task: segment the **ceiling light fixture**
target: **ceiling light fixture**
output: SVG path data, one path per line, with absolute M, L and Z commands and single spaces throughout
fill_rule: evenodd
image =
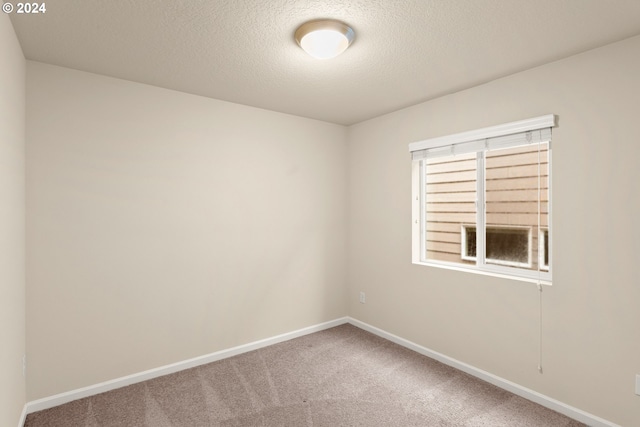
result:
M 336 20 L 322 19 L 307 22 L 301 25 L 295 32 L 295 39 L 302 49 L 310 55 L 318 59 L 330 59 L 340 54 L 347 49 L 354 39 L 355 34 L 352 28 L 342 22 Z

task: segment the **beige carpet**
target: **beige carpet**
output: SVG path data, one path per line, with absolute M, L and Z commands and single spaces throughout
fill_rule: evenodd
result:
M 25 427 L 164 426 L 367 426 L 446 426 L 573 427 L 585 425 L 466 374 L 350 325 L 337 327 L 224 360 L 76 401 L 29 415 Z

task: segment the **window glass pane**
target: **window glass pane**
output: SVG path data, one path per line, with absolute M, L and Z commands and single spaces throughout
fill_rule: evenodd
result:
M 469 258 L 469 260 L 475 260 L 477 251 L 477 240 L 476 227 L 471 227 L 463 226 L 462 232 L 463 234 L 462 238 L 463 240 L 462 249 L 463 259 Z
M 540 242 L 541 246 L 539 248 L 541 252 L 540 257 L 541 269 L 545 270 L 549 270 L 549 229 L 543 229 L 540 237 L 542 242 Z
M 476 264 L 473 260 L 463 259 L 463 249 L 462 232 L 464 226 L 475 226 L 476 220 L 476 206 L 477 157 L 476 153 L 439 157 L 425 160 L 425 171 L 426 229 L 425 233 L 426 255 L 427 260 L 433 260 L 469 264 Z
M 522 264 L 529 264 L 529 254 L 530 228 L 492 227 L 487 227 L 486 232 L 486 263 L 505 264 L 510 265 L 511 263 Z
M 540 146 L 533 145 L 490 151 L 485 153 L 485 173 L 486 183 L 485 188 L 486 210 L 485 218 L 486 224 L 486 263 L 502 265 L 533 270 L 538 270 L 539 234 L 538 221 L 543 229 L 548 227 L 548 143 Z M 538 216 L 538 206 L 541 211 Z

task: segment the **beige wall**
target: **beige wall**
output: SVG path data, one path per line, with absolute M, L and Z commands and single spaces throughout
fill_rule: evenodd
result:
M 25 380 L 22 374 L 22 358 L 25 351 L 25 189 L 24 181 L 25 145 L 25 60 L 8 16 L 2 12 L 0 16 L 0 426 L 16 426 L 25 403 Z
M 640 425 L 640 397 L 634 394 L 635 374 L 640 372 L 640 285 L 638 269 L 640 238 L 639 158 L 640 36 L 352 126 L 349 131 L 349 314 L 358 319 L 596 415 L 625 426 Z M 553 132 L 553 286 L 543 288 L 543 375 L 538 374 L 538 291 L 532 284 L 411 264 L 411 165 L 407 144 L 415 141 L 543 115 L 552 113 L 559 116 L 559 125 Z M 358 304 L 358 291 L 366 291 L 367 304 Z
M 28 123 L 27 170 L 27 224 L 28 288 L 27 345 L 30 361 L 28 400 L 37 399 L 346 316 L 346 131 L 344 127 L 28 61 L 27 118 Z

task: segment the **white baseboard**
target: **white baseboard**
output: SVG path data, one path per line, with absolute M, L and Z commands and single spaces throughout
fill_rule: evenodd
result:
M 283 334 L 198 357 L 134 374 L 44 398 L 26 403 L 20 427 L 22 427 L 27 414 L 47 409 L 76 400 L 144 381 L 213 362 L 289 340 L 344 324 L 348 322 L 349 318 L 345 317 Z
M 593 427 L 621 427 L 611 422 L 571 406 L 505 379 L 452 358 L 443 354 L 427 348 L 353 318 L 349 317 L 348 323 L 433 359 L 455 368 L 519 396 L 529 400 Z
M 312 333 L 348 323 L 402 346 L 462 371 L 510 392 L 593 427 L 621 427 L 613 423 L 507 380 L 395 335 L 351 317 L 344 317 L 320 324 L 239 346 L 123 377 L 41 399 L 29 402 L 25 405 L 19 426 L 23 426 L 27 414 L 50 408 L 79 399 L 191 368 L 220 360 L 275 344 Z

